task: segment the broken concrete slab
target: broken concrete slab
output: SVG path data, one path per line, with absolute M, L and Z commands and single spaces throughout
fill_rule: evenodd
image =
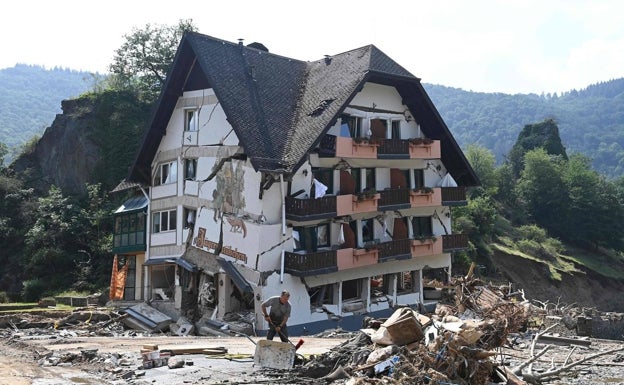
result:
M 124 318 L 122 322 L 128 327 L 139 330 L 154 331 L 161 331 L 168 327 L 173 321 L 170 317 L 152 307 L 146 303 L 140 303 L 124 310 L 130 317 Z

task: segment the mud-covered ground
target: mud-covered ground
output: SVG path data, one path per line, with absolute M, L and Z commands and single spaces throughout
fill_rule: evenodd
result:
M 289 371 L 265 369 L 254 366 L 253 357 L 255 346 L 249 339 L 242 337 L 182 337 L 162 335 L 147 336 L 131 331 L 119 336 L 99 336 L 92 332 L 65 330 L 49 329 L 2 330 L 0 346 L 0 384 L 33 384 L 37 385 L 70 384 L 190 384 L 327 384 L 325 380 L 306 378 L 297 367 Z M 579 366 L 544 384 L 563 385 L 573 385 L 624 384 L 624 350 L 597 358 Z M 532 370 L 537 373 L 598 353 L 624 347 L 624 342 L 589 338 L 589 346 L 576 346 L 565 344 L 553 344 L 548 352 L 533 364 Z M 186 362 L 181 368 L 171 369 L 166 366 L 143 370 L 141 347 L 154 343 L 162 350 L 173 347 L 198 348 L 227 348 L 227 356 L 211 356 L 204 354 L 183 354 L 176 357 Z M 512 368 L 527 358 L 531 341 L 531 333 L 512 337 L 508 346 L 501 350 L 502 355 L 492 358 Z M 304 343 L 298 352 L 311 362 L 317 357 L 348 341 L 344 333 L 341 338 L 315 337 L 304 337 Z M 381 377 L 370 379 L 359 377 L 357 382 L 351 379 L 352 383 L 380 383 Z M 350 379 L 338 379 L 334 384 L 346 384 Z M 546 345 L 539 342 L 534 350 L 539 351 Z M 253 337 L 254 342 L 260 338 Z

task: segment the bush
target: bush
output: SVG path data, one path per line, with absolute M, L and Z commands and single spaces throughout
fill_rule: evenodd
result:
M 37 302 L 42 296 L 45 290 L 45 286 L 43 282 L 39 279 L 28 280 L 23 282 L 23 288 L 22 295 L 23 301 L 28 302 Z
M 541 243 L 545 241 L 547 237 L 546 232 L 544 229 L 536 225 L 526 225 L 518 227 L 518 231 L 523 238 Z
M 9 297 L 7 293 L 3 291 L 0 291 L 0 303 L 8 303 L 9 301 Z

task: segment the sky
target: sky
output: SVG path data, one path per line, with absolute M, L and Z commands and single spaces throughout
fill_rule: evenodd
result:
M 614 0 L 341 0 L 288 1 L 228 0 L 217 1 L 201 0 L 109 0 L 105 2 L 78 0 L 20 0 L 4 6 L 0 16 L 0 69 L 11 67 L 18 63 L 106 73 L 116 50 L 124 41 L 124 36 L 148 25 L 176 25 L 180 19 L 191 19 L 201 33 L 232 42 L 242 38 L 245 44 L 261 42 L 273 53 L 301 60 L 312 61 L 367 45 L 373 44 L 425 83 L 442 85 L 476 92 L 527 93 L 543 94 L 582 89 L 592 84 L 624 77 L 624 1 Z

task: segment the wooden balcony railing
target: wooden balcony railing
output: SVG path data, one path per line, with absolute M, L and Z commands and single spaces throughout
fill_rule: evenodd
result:
M 331 273 L 341 270 L 361 267 L 377 263 L 414 258 L 421 256 L 464 250 L 468 248 L 468 236 L 464 234 L 441 235 L 442 248 L 440 249 L 440 238 L 434 241 L 435 238 L 423 240 L 413 239 L 402 239 L 368 245 L 367 248 L 327 250 L 312 252 L 285 252 L 285 271 L 295 276 L 307 276 Z
M 439 140 L 418 139 L 419 138 L 407 139 L 403 139 L 385 138 L 381 139 L 375 138 L 362 138 L 340 137 L 330 134 L 326 134 L 321 140 L 319 146 L 319 155 L 325 157 L 343 157 L 366 158 L 391 159 L 437 159 L 441 157 L 441 149 Z
M 378 256 L 379 262 L 385 262 L 395 260 L 407 259 L 411 258 L 411 249 L 410 247 L 411 243 L 411 239 L 402 239 L 386 242 L 380 243 L 374 246 L 378 249 Z
M 410 190 L 406 188 L 400 189 L 389 189 L 380 191 L 380 199 L 378 205 L 379 210 L 393 210 L 410 207 Z
M 442 236 L 443 246 L 443 252 L 449 252 L 465 250 L 469 247 L 468 236 L 465 234 L 450 234 Z
M 302 253 L 288 252 L 285 253 L 285 263 L 284 267 L 286 272 L 296 276 L 306 276 L 327 273 L 337 271 L 337 255 L 336 250 L 329 250 L 323 251 Z
M 293 220 L 311 220 L 334 217 L 337 215 L 336 196 L 326 196 L 321 198 L 309 199 L 300 199 L 289 197 L 285 198 L 286 212 L 286 218 Z
M 378 140 L 380 144 L 378 148 L 377 153 L 379 158 L 404 158 L 409 159 L 409 141 L 404 139 L 381 139 Z
M 464 187 L 441 187 L 442 197 L 442 205 L 464 205 L 467 203 L 466 198 L 466 192 Z

